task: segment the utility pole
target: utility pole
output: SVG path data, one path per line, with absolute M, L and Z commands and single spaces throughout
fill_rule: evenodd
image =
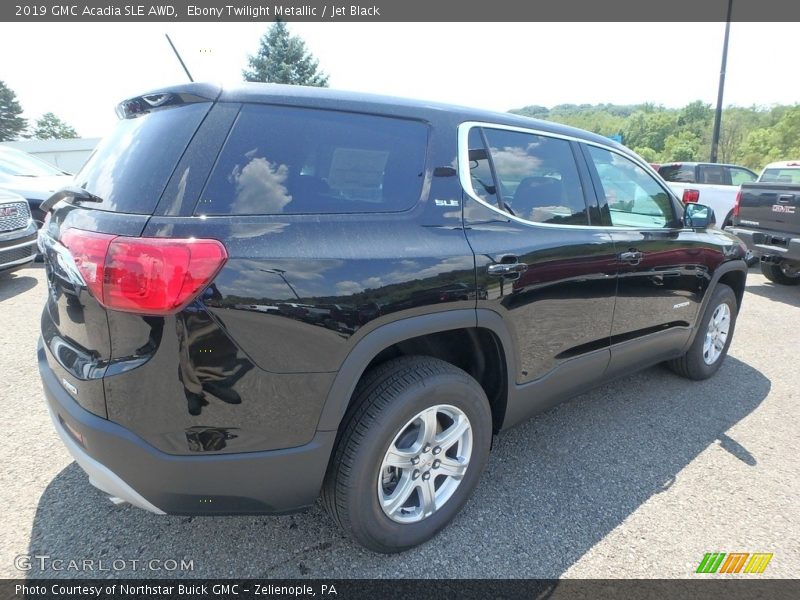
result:
M 165 33 L 165 36 L 168 42 L 176 56 L 191 83 L 194 81 L 189 71 L 177 50 L 173 43 L 168 34 Z
M 726 69 L 729 35 L 733 0 L 728 0 L 728 5 L 722 57 L 717 101 L 712 138 L 710 158 L 711 163 L 717 162 L 722 112 L 722 106 Z

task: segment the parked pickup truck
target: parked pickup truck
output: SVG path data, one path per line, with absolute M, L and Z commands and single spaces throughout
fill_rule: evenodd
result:
M 684 162 L 659 164 L 656 169 L 672 190 L 684 203 L 699 202 L 712 208 L 717 216 L 719 228 L 723 228 L 731 225 L 736 196 L 741 184 L 753 182 L 757 179 L 756 173 L 744 167 L 727 164 Z
M 756 183 L 742 184 L 734 212 L 734 226 L 729 231 L 737 235 L 760 260 L 762 273 L 772 282 L 787 285 L 800 285 L 800 161 L 770 163 L 765 168 Z

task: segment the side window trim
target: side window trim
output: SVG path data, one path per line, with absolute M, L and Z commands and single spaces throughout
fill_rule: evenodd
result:
M 495 200 L 497 204 L 497 207 L 505 212 L 505 204 L 502 198 L 502 190 L 501 183 L 496 170 L 494 160 L 486 134 L 484 126 L 476 128 L 479 132 L 484 151 L 486 152 L 487 160 L 494 185 L 495 193 Z
M 590 226 L 600 226 L 605 227 L 600 194 L 598 193 L 594 183 L 586 155 L 583 148 L 583 144 L 572 140 L 570 144 L 577 167 L 580 181 L 585 203 L 587 207 L 587 214 Z M 604 203 L 605 199 L 603 196 L 602 200 Z
M 489 157 L 489 162 L 496 188 L 500 192 L 499 184 L 486 137 L 483 129 L 488 128 L 522 133 L 562 140 L 570 142 L 570 148 L 579 175 L 584 203 L 587 208 L 587 215 L 590 215 L 591 198 L 581 172 L 582 162 L 576 154 L 573 144 L 584 142 L 581 139 L 552 132 L 488 122 L 465 121 L 458 126 L 458 168 L 459 180 L 464 193 L 472 199 L 498 213 L 505 219 L 512 220 L 530 226 L 554 228 L 590 229 L 594 230 L 607 228 L 607 226 L 597 224 L 593 225 L 589 216 L 589 225 L 557 224 L 532 221 L 513 215 L 502 209 L 497 205 L 493 205 L 487 202 L 478 195 L 473 188 L 470 177 L 469 162 L 469 133 L 474 128 L 480 129 L 482 141 Z M 498 204 L 500 200 L 499 192 L 496 196 Z M 599 201 L 595 196 L 595 202 Z
M 602 227 L 615 228 L 611 222 L 610 211 L 600 178 L 590 154 L 586 143 L 579 143 L 580 148 L 584 163 L 590 177 L 592 189 L 596 197 L 599 208 Z

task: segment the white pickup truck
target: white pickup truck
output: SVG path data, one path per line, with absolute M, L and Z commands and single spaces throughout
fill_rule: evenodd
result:
M 754 182 L 758 177 L 752 170 L 740 166 L 725 164 L 689 162 L 676 162 L 656 165 L 654 167 L 671 188 L 684 202 L 698 202 L 713 208 L 717 221 L 717 227 L 723 228 L 732 224 L 733 209 L 740 184 Z

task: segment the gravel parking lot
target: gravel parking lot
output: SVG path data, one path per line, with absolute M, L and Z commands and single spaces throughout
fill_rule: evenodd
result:
M 48 555 L 51 559 L 125 561 L 119 576 L 158 577 L 168 573 L 145 570 L 147 560 L 192 560 L 194 569 L 169 575 L 191 577 L 597 577 L 690 577 L 706 552 L 769 552 L 775 555 L 762 577 L 800 577 L 800 432 L 797 403 L 800 398 L 800 288 L 774 286 L 753 270 L 729 358 L 715 378 L 695 385 L 659 367 L 615 381 L 573 400 L 497 438 L 489 466 L 473 498 L 451 526 L 428 544 L 400 555 L 380 556 L 361 549 L 338 532 L 318 505 L 303 514 L 281 517 L 159 517 L 128 506 L 115 506 L 91 486 L 55 435 L 43 402 L 35 358 L 39 316 L 45 293 L 43 269 L 37 266 L 0 279 L 0 409 L 6 431 L 0 500 L 0 577 L 20 577 L 18 555 Z M 111 573 L 55 571 L 33 559 L 29 577 L 107 576 Z

